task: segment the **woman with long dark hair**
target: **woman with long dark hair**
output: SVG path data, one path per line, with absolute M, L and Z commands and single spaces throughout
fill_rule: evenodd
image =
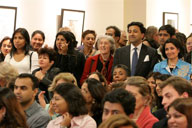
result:
M 17 101 L 16 97 L 12 91 L 8 88 L 0 88 L 0 127 L 3 128 L 19 128 L 17 127 L 24 128 L 28 128 L 26 121 L 25 114 L 21 107 L 20 103 Z
M 31 73 L 34 69 L 38 68 L 38 56 L 36 52 L 31 52 L 30 49 L 30 39 L 28 31 L 24 28 L 19 28 L 15 30 L 11 39 L 12 47 L 13 45 L 11 52 L 5 57 L 5 61 L 9 63 L 15 67 L 18 70 L 19 74 L 24 73 Z
M 73 74 L 76 78 L 78 83 L 79 83 L 81 75 L 82 75 L 83 69 L 85 63 L 85 59 L 84 54 L 77 51 L 75 49 L 77 42 L 75 37 L 73 33 L 72 32 L 68 32 L 62 31 L 58 33 L 57 33 L 54 46 L 54 49 L 57 53 L 57 59 L 54 64 L 54 66 L 60 68 L 61 72 L 69 72 Z

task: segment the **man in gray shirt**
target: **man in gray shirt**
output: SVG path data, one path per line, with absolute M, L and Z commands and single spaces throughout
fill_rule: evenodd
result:
M 51 119 L 48 113 L 35 101 L 35 97 L 38 91 L 38 79 L 34 76 L 30 74 L 23 73 L 18 76 L 15 82 L 14 90 L 15 96 L 16 94 L 17 99 L 21 104 L 22 107 L 26 114 L 27 119 L 27 123 L 30 128 L 46 128 L 46 127 L 50 120 Z

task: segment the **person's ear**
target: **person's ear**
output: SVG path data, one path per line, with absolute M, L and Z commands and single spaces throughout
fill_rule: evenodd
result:
M 33 96 L 35 97 L 36 96 L 38 92 L 38 88 L 36 88 L 33 90 L 34 92 Z
M 115 39 L 116 42 L 118 43 L 120 39 L 121 38 L 116 36 Z

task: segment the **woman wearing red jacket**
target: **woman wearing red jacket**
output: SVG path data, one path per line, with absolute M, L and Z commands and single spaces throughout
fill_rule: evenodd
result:
M 97 41 L 97 46 L 100 53 L 100 54 L 90 57 L 87 59 L 85 64 L 83 74 L 80 81 L 81 85 L 83 83 L 86 78 L 87 80 L 88 75 L 93 72 L 97 71 L 104 75 L 108 82 L 108 83 L 111 82 L 112 77 L 111 74 L 112 70 L 113 58 L 112 54 L 114 53 L 115 49 L 115 43 L 114 39 L 110 36 L 104 35 L 105 36 L 100 36 Z

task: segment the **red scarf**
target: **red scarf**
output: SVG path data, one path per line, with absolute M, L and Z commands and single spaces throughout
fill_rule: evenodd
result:
M 111 56 L 111 54 L 109 57 L 107 61 L 104 61 L 101 55 L 100 54 L 99 58 L 101 62 L 103 65 L 101 72 L 102 75 L 106 78 L 108 70 L 107 72 L 107 70 L 106 65 L 109 60 L 110 60 Z

